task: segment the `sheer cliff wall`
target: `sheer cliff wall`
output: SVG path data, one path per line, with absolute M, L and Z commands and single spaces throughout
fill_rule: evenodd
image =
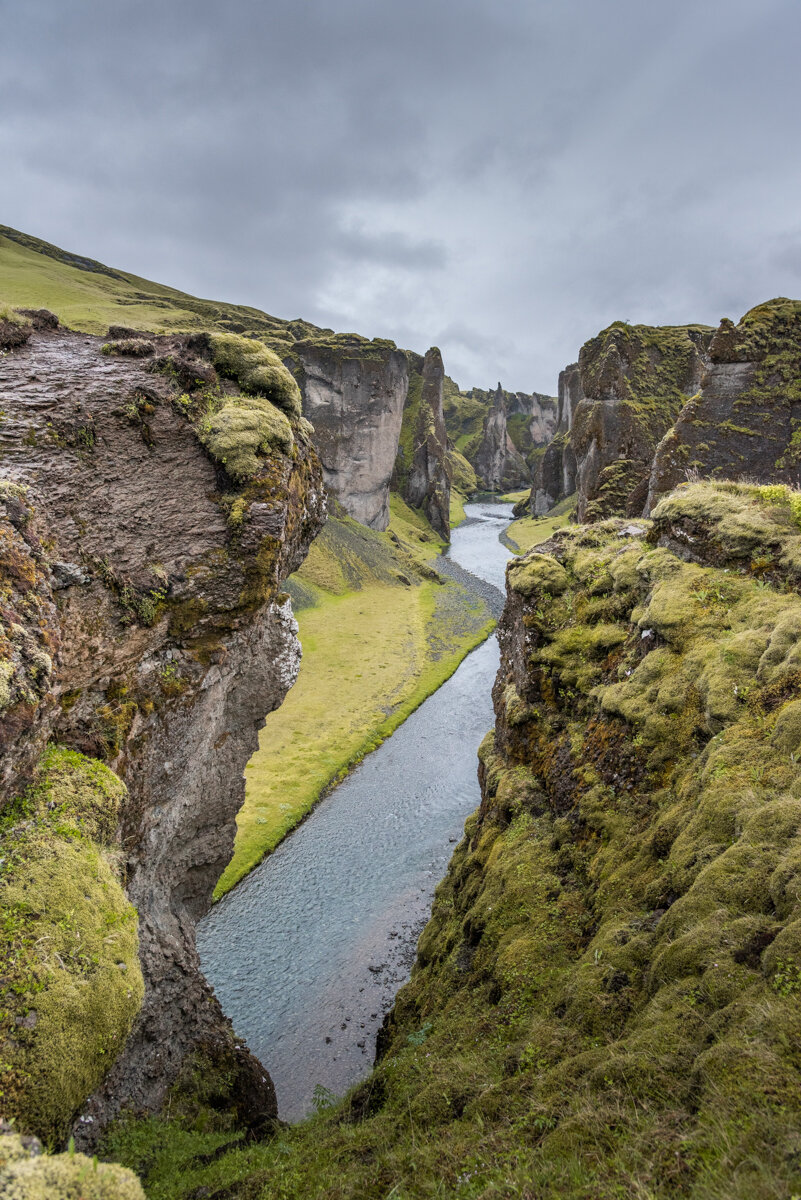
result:
M 79 752 L 69 771 L 105 769 L 122 783 L 96 853 L 108 860 L 138 915 L 139 962 L 145 990 L 124 1047 L 109 1045 L 103 1017 L 84 1023 L 84 1042 L 105 1046 L 102 1080 L 90 1071 L 91 1095 L 69 1096 L 41 1133 L 52 1138 L 77 1116 L 76 1136 L 87 1143 L 119 1108 L 155 1109 L 180 1072 L 203 1061 L 220 1082 L 220 1104 L 229 1103 L 245 1125 L 260 1126 L 276 1112 L 272 1086 L 264 1071 L 237 1042 L 200 972 L 193 929 L 232 850 L 235 815 L 244 795 L 243 772 L 266 714 L 280 704 L 299 667 L 300 649 L 283 579 L 299 565 L 324 519 L 324 482 L 295 383 L 276 358 L 231 335 L 139 338 L 122 329 L 110 340 L 63 331 L 37 319 L 24 340 L 0 357 L 3 534 L 0 720 L 3 752 L 2 784 L 10 845 L 22 845 L 35 797 L 50 788 L 56 810 L 77 790 L 41 759 L 48 741 Z M 21 1080 L 37 1052 L 40 998 L 22 995 L 17 1034 L 3 1029 L 5 1056 Z M 51 987 L 54 967 L 28 948 L 31 988 Z M 84 997 L 106 980 L 88 969 Z M 89 819 L 76 801 L 68 806 L 79 828 Z M 101 920 L 89 905 L 86 922 Z

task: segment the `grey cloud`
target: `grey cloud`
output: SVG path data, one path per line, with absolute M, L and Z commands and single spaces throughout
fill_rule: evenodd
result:
M 797 56 L 801 19 L 797 0 L 680 0 L 659 7 L 636 0 L 504 0 L 336 0 L 135 0 L 27 0 L 4 11 L 0 66 L 0 219 L 83 253 L 178 287 L 395 340 L 420 350 L 437 341 L 450 372 L 463 383 L 553 391 L 558 371 L 601 326 L 620 316 L 646 321 L 719 320 L 772 295 L 798 291 L 797 202 L 801 181 Z

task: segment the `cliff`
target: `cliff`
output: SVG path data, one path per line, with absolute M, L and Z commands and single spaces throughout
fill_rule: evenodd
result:
M 575 458 L 579 521 L 596 520 L 615 513 L 639 515 L 646 503 L 651 463 L 658 442 L 674 422 L 687 400 L 698 391 L 711 332 L 699 327 L 664 327 L 628 326 L 617 322 L 583 345 L 579 358 L 581 397 L 574 411 L 570 439 Z
M 324 518 L 322 475 L 294 379 L 265 346 L 228 334 L 148 336 L 117 328 L 108 340 L 63 330 L 45 313 L 22 318 L 27 338 L 0 357 L 2 624 L 0 666 L 2 725 L 5 870 L 0 883 L 5 922 L 2 1027 L 4 1112 L 26 1130 L 59 1142 L 77 1113 L 76 1139 L 88 1143 L 120 1108 L 156 1109 L 178 1076 L 202 1078 L 208 1099 L 246 1126 L 263 1127 L 276 1110 L 267 1073 L 236 1040 L 199 970 L 193 929 L 231 852 L 244 772 L 266 713 L 280 704 L 298 669 L 300 651 L 283 580 L 299 565 Z
M 313 337 L 305 337 L 284 350 L 284 362 L 295 371 L 303 397 L 303 412 L 314 426 L 314 442 L 321 459 L 326 487 L 351 517 L 370 527 L 384 531 L 389 522 L 389 487 L 401 432 L 404 406 L 409 386 L 409 369 L 406 355 L 387 340 L 370 341 L 355 335 L 335 335 L 330 331 L 320 331 Z M 279 351 L 283 347 L 268 339 Z
M 492 392 L 475 388 L 462 393 L 453 382 L 447 379 L 444 406 L 446 428 L 452 445 L 475 470 L 480 488 L 493 491 L 508 490 L 527 485 L 531 479 L 531 469 L 540 451 L 552 440 L 558 424 L 558 401 L 543 394 L 510 393 L 499 386 Z
M 447 541 L 450 537 L 450 523 L 449 519 L 451 472 L 443 410 L 444 367 L 439 349 L 434 347 L 427 352 L 424 359 L 410 355 L 410 376 L 393 476 L 393 486 L 408 504 L 422 511 L 435 531 Z
M 657 447 L 651 472 L 648 501 L 649 508 L 693 471 L 703 477 L 746 478 L 795 484 L 801 479 L 801 302 L 778 298 L 750 310 L 737 325 L 724 318 L 709 347 L 709 364 L 703 375 L 700 391 L 684 406 L 676 422 Z

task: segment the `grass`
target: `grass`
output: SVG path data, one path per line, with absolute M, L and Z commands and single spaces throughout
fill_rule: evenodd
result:
M 504 543 L 517 554 L 524 554 L 533 547 L 547 540 L 558 530 L 568 525 L 576 505 L 576 496 L 571 496 L 559 504 L 546 516 L 541 518 L 525 517 L 513 521 L 503 536 Z M 514 497 L 527 495 L 527 493 L 513 493 L 503 498 L 509 500 Z
M 466 515 L 464 506 L 467 498 L 452 486 L 450 493 L 450 509 L 449 513 L 450 525 L 451 531 L 464 521 Z
M 417 513 L 393 496 L 389 534 L 379 534 L 341 517 L 332 518 L 290 586 L 294 596 L 304 656 L 298 680 L 280 708 L 269 716 L 260 736 L 259 749 L 246 768 L 246 801 L 239 815 L 234 857 L 217 885 L 215 897 L 223 896 L 290 832 L 328 789 L 395 730 L 417 706 L 451 675 L 467 653 L 490 633 L 494 625 L 485 606 L 453 581 L 431 579 L 431 562 L 443 545 Z

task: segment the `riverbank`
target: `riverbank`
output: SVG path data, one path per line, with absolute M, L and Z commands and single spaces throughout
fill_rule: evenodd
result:
M 216 900 L 229 891 L 281 842 L 321 798 L 451 676 L 468 652 L 488 637 L 496 622 L 486 598 L 467 576 L 440 573 L 437 560 L 446 546 L 421 516 L 393 496 L 389 531 L 377 534 L 340 514 L 332 516 L 299 572 L 288 583 L 304 653 L 298 680 L 280 709 L 268 717 L 256 752 L 246 769 L 246 799 L 238 818 L 234 853 L 214 892 Z
M 570 522 L 576 506 L 576 496 L 572 495 L 561 502 L 546 516 L 541 518 L 530 516 L 515 519 L 501 535 L 501 540 L 514 553 L 520 555 L 547 540 L 559 529 L 566 527 Z M 513 499 L 509 496 L 503 499 Z

